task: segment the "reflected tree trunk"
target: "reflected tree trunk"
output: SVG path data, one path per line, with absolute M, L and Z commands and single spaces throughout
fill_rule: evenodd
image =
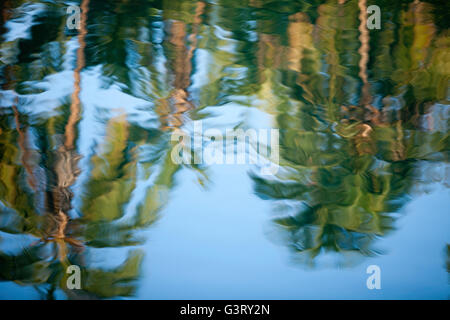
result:
M 195 108 L 190 100 L 189 94 L 187 90 L 191 83 L 192 61 L 194 52 L 197 46 L 197 41 L 198 29 L 201 22 L 201 15 L 204 13 L 205 3 L 200 1 L 196 5 L 195 14 L 192 27 L 192 32 L 188 38 L 190 45 L 189 50 L 186 46 L 187 26 L 185 22 L 175 20 L 171 22 L 170 31 L 169 42 L 173 47 L 174 56 L 169 62 L 170 67 L 174 77 L 173 84 L 173 89 L 168 98 L 160 100 L 157 112 L 160 116 L 161 127 L 163 131 L 171 129 L 178 128 L 184 123 L 183 117 L 186 111 Z
M 27 132 L 25 127 L 25 131 L 22 130 L 19 117 L 20 117 L 19 110 L 18 112 L 17 105 L 19 100 L 16 96 L 15 101 L 12 107 L 14 114 L 15 123 L 17 132 L 19 136 L 18 143 L 19 148 L 21 151 L 21 161 L 24 167 L 27 174 L 27 181 L 32 190 L 36 192 L 36 181 L 34 176 L 33 169 L 30 163 L 31 154 L 28 142 Z
M 66 235 L 69 221 L 69 212 L 72 207 L 73 192 L 69 189 L 75 183 L 80 171 L 78 167 L 78 162 L 81 157 L 76 151 L 74 144 L 76 137 L 76 126 L 79 120 L 81 109 L 80 105 L 81 77 L 81 71 L 85 65 L 85 57 L 84 52 L 86 45 L 85 39 L 87 34 L 87 29 L 86 24 L 88 11 L 89 0 L 83 0 L 81 6 L 80 32 L 78 37 L 79 47 L 77 50 L 77 63 L 74 72 L 74 90 L 71 98 L 70 113 L 65 129 L 64 136 L 64 144 L 59 147 L 55 156 L 56 158 L 53 169 L 56 182 L 50 195 L 49 208 L 51 212 L 48 216 L 48 227 L 46 234 L 45 242 L 52 241 L 59 243 L 58 250 L 58 256 L 62 263 L 66 259 L 67 253 L 66 242 L 77 248 L 82 248 L 81 242 Z

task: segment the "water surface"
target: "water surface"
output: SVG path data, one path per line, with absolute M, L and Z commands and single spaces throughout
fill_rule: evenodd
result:
M 361 0 L 297 1 L 229 0 L 207 1 L 9 1 L 1 2 L 0 125 L 0 299 L 14 299 L 449 299 L 450 246 L 449 185 L 449 84 L 450 66 L 449 1 L 369 1 Z M 278 129 L 280 148 L 279 171 L 273 176 L 262 175 L 257 164 L 176 164 L 170 156 L 175 145 L 170 136 L 177 131 L 192 132 L 194 122 L 201 121 L 204 129 Z M 68 290 L 66 285 L 68 265 L 80 265 L 82 290 Z M 366 285 L 368 265 L 381 267 L 381 290 L 369 290 Z M 381 29 L 367 30 L 367 7 L 374 4 L 381 8 Z M 66 26 L 68 5 L 81 6 L 80 28 L 72 31 Z

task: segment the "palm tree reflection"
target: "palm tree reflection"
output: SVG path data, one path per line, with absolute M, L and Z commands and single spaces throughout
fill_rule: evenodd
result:
M 362 84 L 358 106 L 338 104 L 346 95 L 346 80 L 354 77 L 349 67 L 346 75 L 339 61 L 344 55 L 338 51 L 336 40 L 339 34 L 345 34 L 347 25 L 338 25 L 336 20 L 346 16 L 344 10 L 355 10 L 352 6 L 324 4 L 318 7 L 317 36 L 313 48 L 306 50 L 307 40 L 302 46 L 291 31 L 308 25 L 308 18 L 301 13 L 291 16 L 288 31 L 290 48 L 288 52 L 289 61 L 287 75 L 295 73 L 296 84 L 286 80 L 286 85 L 292 88 L 292 99 L 279 107 L 280 111 L 276 119 L 280 132 L 281 171 L 274 178 L 268 178 L 252 174 L 256 194 L 265 199 L 277 200 L 279 210 L 289 212 L 273 220 L 274 225 L 283 237 L 283 241 L 296 253 L 294 257 L 306 265 L 315 266 L 331 253 L 337 253 L 335 263 L 344 264 L 353 263 L 358 256 L 369 256 L 381 253 L 376 247 L 376 239 L 384 236 L 394 228 L 398 210 L 404 205 L 417 179 L 419 163 L 423 161 L 434 161 L 439 153 L 441 158 L 445 156 L 445 133 L 426 129 L 419 123 L 410 121 L 421 117 L 419 113 L 411 115 L 404 113 L 404 120 L 380 114 L 379 110 L 372 105 L 373 100 L 368 72 L 369 50 L 369 34 L 365 26 L 367 19 L 366 2 L 362 0 L 358 2 L 359 18 L 359 79 Z M 411 105 L 432 104 L 418 95 L 406 97 L 405 110 Z M 323 51 L 328 73 L 326 79 L 317 66 L 322 64 L 321 58 L 315 59 L 317 51 Z M 418 94 L 422 84 L 415 84 Z M 357 47 L 352 42 L 345 47 Z M 307 51 L 310 57 L 302 57 Z
M 53 299 L 61 290 L 69 298 L 84 299 L 129 296 L 134 294 L 143 256 L 141 250 L 129 249 L 143 244 L 144 238 L 139 236 L 138 231 L 146 229 L 158 219 L 159 213 L 167 201 L 169 192 L 174 186 L 174 175 L 182 167 L 171 161 L 172 143 L 169 138 L 171 130 L 177 130 L 184 124 L 186 111 L 194 108 L 188 93 L 192 67 L 193 53 L 196 47 L 197 34 L 204 3 L 198 2 L 193 14 L 192 33 L 188 36 L 186 23 L 168 18 L 163 22 L 171 27 L 166 47 L 170 73 L 173 77 L 172 89 L 167 98 L 159 97 L 155 107 L 159 126 L 158 130 L 146 128 L 135 122 L 130 122 L 127 113 L 112 117 L 106 123 L 106 138 L 97 146 L 98 152 L 91 157 L 87 168 L 89 177 L 82 187 L 74 188 L 81 173 L 79 166 L 81 157 L 76 147 L 81 134 L 77 129 L 81 117 L 82 107 L 80 96 L 82 85 L 82 71 L 93 59 L 84 55 L 97 39 L 89 36 L 88 30 L 96 25 L 88 26 L 89 0 L 83 0 L 81 4 L 81 16 L 73 91 L 70 105 L 62 105 L 58 111 L 70 110 L 68 115 L 49 116 L 30 126 L 28 119 L 19 113 L 20 108 L 13 105 L 13 116 L 17 130 L 11 129 L 8 116 L 1 119 L 1 136 L 2 160 L 0 164 L 0 196 L 4 204 L 0 221 L 1 232 L 16 235 L 25 246 L 16 252 L 0 251 L 0 279 L 34 286 L 43 298 Z M 119 265 L 111 268 L 93 266 L 93 256 L 103 248 L 122 248 L 127 256 Z M 66 286 L 66 268 L 72 264 L 80 265 L 82 271 L 81 290 L 68 290 Z M 27 127 L 33 128 L 38 150 L 33 149 L 27 137 Z M 121 63 L 120 56 L 106 62 L 103 71 L 107 77 L 108 66 L 114 68 Z M 134 4 L 117 4 L 128 13 Z M 81 205 L 75 205 L 75 191 L 80 193 Z M 132 78 L 119 78 L 131 88 L 136 84 L 127 82 Z M 106 34 L 117 41 L 122 41 L 116 34 Z M 13 160 L 20 155 L 22 166 Z M 169 105 L 169 110 L 161 110 L 160 105 Z M 191 45 L 188 50 L 185 45 L 186 37 Z M 138 174 L 139 168 L 143 169 L 143 178 Z M 126 66 L 129 74 L 133 71 L 131 66 Z M 25 176 L 27 184 L 21 183 Z M 134 198 L 136 206 L 130 205 Z M 93 12 L 94 19 L 99 12 Z M 19 149 L 14 145 L 17 139 Z M 112 32 L 121 32 L 113 28 Z

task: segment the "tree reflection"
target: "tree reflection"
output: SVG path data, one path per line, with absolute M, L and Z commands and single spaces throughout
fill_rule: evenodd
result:
M 287 31 L 289 37 L 288 64 L 285 84 L 291 88 L 291 99 L 279 106 L 277 124 L 280 130 L 280 144 L 283 168 L 275 178 L 266 178 L 252 174 L 255 185 L 255 192 L 264 199 L 277 200 L 279 207 L 288 210 L 287 214 L 274 219 L 274 223 L 284 236 L 287 245 L 299 254 L 294 257 L 312 267 L 325 252 L 339 252 L 338 264 L 352 263 L 347 258 L 353 254 L 369 256 L 379 253 L 375 245 L 378 237 L 384 236 L 395 227 L 396 214 L 405 203 L 419 174 L 418 169 L 423 162 L 446 158 L 448 135 L 444 132 L 436 131 L 417 120 L 425 118 L 423 108 L 428 108 L 443 98 L 440 85 L 433 86 L 410 79 L 399 80 L 400 71 L 389 76 L 389 64 L 383 65 L 378 62 L 386 57 L 380 54 L 381 49 L 369 51 L 369 34 L 364 27 L 367 17 L 365 1 L 359 1 L 357 6 L 349 3 L 345 6 L 328 3 L 319 6 L 316 27 L 317 38 L 311 46 L 310 41 L 299 41 L 291 30 L 308 27 L 308 18 L 299 12 L 291 17 Z M 392 58 L 399 64 L 410 65 L 411 69 L 400 74 L 426 72 L 433 81 L 443 81 L 443 75 L 433 71 L 433 63 L 425 62 L 431 57 L 425 54 L 419 57 L 415 50 L 405 56 L 397 51 Z M 413 25 L 413 30 L 421 26 L 430 30 L 427 34 L 432 37 L 430 16 L 424 16 L 429 5 L 419 2 L 410 5 L 408 12 L 400 10 L 399 15 L 415 15 L 415 19 L 402 22 Z M 359 105 L 350 105 L 354 91 L 348 87 L 356 85 L 354 70 L 359 70 L 358 77 L 361 83 L 359 94 Z M 389 101 L 395 95 L 404 99 L 403 106 L 393 115 Z M 349 38 L 345 36 L 356 28 L 356 21 L 351 20 L 359 9 L 359 46 L 357 37 Z M 392 33 L 390 29 L 380 31 L 373 41 L 375 47 L 381 48 L 386 38 L 382 33 Z M 377 74 L 385 71 L 383 76 L 369 79 L 368 62 L 378 67 Z M 359 47 L 359 61 L 348 59 L 346 49 Z M 413 34 L 414 43 L 421 41 L 426 46 L 430 46 L 430 39 L 422 40 L 424 32 Z M 372 106 L 371 101 L 384 99 L 385 108 Z M 338 38 L 346 37 L 346 48 L 338 46 Z M 400 23 L 396 32 L 405 32 L 404 24 Z M 329 77 L 323 77 L 322 68 L 326 68 Z M 380 88 L 382 83 L 385 88 L 376 91 L 371 83 Z M 392 92 L 383 98 L 383 91 Z M 416 59 L 423 60 L 417 64 Z
M 195 165 L 183 167 L 170 161 L 173 145 L 170 135 L 195 120 L 209 116 L 204 109 L 234 102 L 244 107 L 256 108 L 271 115 L 280 131 L 281 169 L 276 177 L 269 178 L 251 174 L 259 197 L 278 201 L 276 207 L 294 210 L 273 220 L 289 246 L 310 265 L 325 252 L 362 255 L 377 255 L 376 240 L 394 229 L 397 215 L 420 176 L 420 168 L 425 163 L 447 162 L 449 141 L 446 122 L 433 115 L 448 104 L 449 38 L 445 23 L 436 12 L 441 5 L 440 1 L 374 1 L 385 10 L 381 31 L 365 30 L 367 1 L 304 1 L 220 0 L 216 2 L 171 0 L 163 1 L 82 1 L 81 29 L 76 34 L 65 29 L 65 2 L 5 1 L 0 4 L 2 41 L 0 143 L 0 279 L 33 286 L 44 298 L 56 298 L 61 291 L 70 298 L 111 298 L 134 295 L 144 255 L 136 248 L 144 242 L 142 233 L 158 219 L 176 183 L 176 174 L 185 167 L 206 180 L 205 168 Z M 93 84 L 82 80 L 93 74 L 101 80 L 101 97 L 90 104 L 98 113 L 85 113 L 87 101 L 82 99 L 82 91 Z M 82 266 L 82 291 L 65 290 L 66 268 L 70 263 Z M 82 141 L 91 139 L 90 132 L 80 132 L 80 122 L 87 119 L 104 131 L 104 137 L 93 139 L 90 152 L 81 152 Z M 114 266 L 97 265 L 94 258 L 104 248 L 114 249 L 114 254 L 124 258 Z M 112 91 L 140 102 L 138 107 L 125 104 L 115 111 L 108 103 Z M 67 91 L 48 88 L 51 77 L 60 80 L 70 73 L 73 86 Z M 14 35 L 5 25 L 12 18 L 30 34 Z M 32 14 L 31 23 L 19 19 Z M 239 126 L 246 120 L 232 119 Z M 57 100 L 57 107 L 46 106 Z M 75 59 L 75 67 L 66 67 Z M 75 58 L 70 54 L 76 45 Z

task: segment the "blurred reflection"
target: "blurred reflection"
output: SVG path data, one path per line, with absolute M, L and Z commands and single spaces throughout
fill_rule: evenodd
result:
M 432 37 L 434 26 L 425 15 L 428 5 L 417 1 L 411 4 L 408 11 L 398 12 L 400 16 L 413 16 L 413 20 L 403 19 L 378 32 L 372 41 L 365 26 L 367 19 L 366 1 L 358 1 L 358 6 L 323 4 L 317 7 L 318 15 L 315 31 L 318 37 L 312 42 L 306 39 L 301 46 L 296 33 L 290 36 L 288 55 L 293 61 L 288 67 L 286 86 L 291 88 L 290 98 L 281 108 L 276 122 L 282 132 L 280 143 L 284 160 L 283 170 L 272 180 L 253 175 L 256 193 L 264 199 L 278 200 L 278 209 L 288 211 L 273 221 L 283 235 L 283 241 L 297 253 L 295 258 L 312 267 L 322 260 L 324 252 L 338 252 L 342 254 L 333 262 L 342 265 L 354 262 L 355 255 L 373 255 L 381 252 L 375 247 L 375 239 L 387 234 L 395 225 L 396 213 L 408 199 L 416 181 L 428 178 L 419 176 L 419 169 L 426 162 L 448 161 L 448 136 L 446 122 L 443 131 L 437 131 L 422 121 L 428 118 L 426 113 L 439 108 L 439 103 L 445 99 L 445 78 L 448 74 L 448 67 L 444 73 L 433 68 L 432 50 L 440 51 L 439 46 L 420 56 L 413 50 L 408 54 L 400 53 L 403 44 L 394 45 L 391 63 L 380 63 L 385 57 L 384 41 L 389 40 L 391 32 L 398 32 L 400 39 L 406 38 L 413 29 L 426 28 L 427 40 L 423 39 L 424 31 L 411 34 L 414 43 L 422 41 L 421 52 L 433 42 L 427 37 Z M 290 17 L 288 30 L 307 28 L 308 18 L 301 12 Z M 370 79 L 368 67 L 369 62 L 377 66 L 375 78 Z M 355 10 L 359 10 L 359 38 L 355 32 L 357 22 L 347 17 L 356 17 Z M 426 73 L 431 83 L 413 81 Z M 351 56 L 350 48 L 358 48 L 358 56 Z M 346 45 L 339 43 L 338 38 L 346 38 Z M 369 43 L 373 43 L 375 49 L 370 51 Z M 354 70 L 358 70 L 359 86 Z M 290 80 L 294 71 L 295 82 Z M 447 38 L 443 31 L 441 39 Z M 351 104 L 358 99 L 358 105 Z M 408 70 L 402 66 L 412 66 Z M 307 51 L 309 56 L 302 56 Z
M 448 177 L 431 173 L 432 169 L 447 166 L 449 151 L 448 120 L 448 84 L 450 65 L 448 22 L 439 11 L 446 1 L 375 1 L 383 10 L 381 30 L 366 30 L 368 4 L 365 0 L 291 1 L 236 0 L 202 1 L 166 0 L 109 1 L 81 0 L 81 30 L 75 31 L 66 29 L 65 1 L 17 1 L 1 2 L 0 129 L 0 279 L 34 287 L 43 298 L 115 298 L 135 295 L 144 253 L 138 249 L 145 239 L 142 235 L 159 217 L 176 185 L 176 174 L 183 169 L 190 169 L 202 186 L 207 179 L 206 168 L 195 165 L 183 167 L 172 162 L 170 156 L 174 146 L 170 138 L 172 132 L 189 127 L 193 120 L 215 120 L 222 126 L 234 127 L 254 125 L 245 112 L 227 113 L 235 106 L 265 114 L 280 131 L 281 168 L 276 177 L 269 178 L 251 174 L 255 191 L 261 198 L 273 200 L 278 216 L 272 221 L 277 233 L 300 261 L 312 266 L 330 253 L 343 265 L 353 262 L 352 258 L 378 254 L 376 240 L 394 229 L 399 210 L 420 187 L 434 181 L 448 185 Z M 66 267 L 72 263 L 82 267 L 82 290 L 66 290 Z
M 116 267 L 97 266 L 95 257 L 100 248 L 115 248 L 141 245 L 144 239 L 136 235 L 136 231 L 144 229 L 157 220 L 158 213 L 167 201 L 168 192 L 174 185 L 174 175 L 180 167 L 170 160 L 172 143 L 166 129 L 176 129 L 183 125 L 183 113 L 193 106 L 189 100 L 188 89 L 197 30 L 204 5 L 199 2 L 195 11 L 189 50 L 185 49 L 186 25 L 182 22 L 173 22 L 169 16 L 164 22 L 171 30 L 167 51 L 169 69 L 174 76 L 173 88 L 167 98 L 153 96 L 157 92 L 136 92 L 139 97 L 155 102 L 158 128 L 149 128 L 128 120 L 123 110 L 106 120 L 105 139 L 96 147 L 96 151 L 84 165 L 89 179 L 80 186 L 76 183 L 80 175 L 81 154 L 77 145 L 83 134 L 78 129 L 82 113 L 81 93 L 83 88 L 82 71 L 93 64 L 103 64 L 103 80 L 107 86 L 119 81 L 133 88 L 128 76 L 135 71 L 134 66 L 120 59 L 127 59 L 122 55 L 110 56 L 111 50 L 121 50 L 128 47 L 127 38 L 119 36 L 123 31 L 115 28 L 130 28 L 136 20 L 127 20 L 124 26 L 120 22 L 110 30 L 96 31 L 95 28 L 106 26 L 95 24 L 99 15 L 103 18 L 123 17 L 132 12 L 145 16 L 145 12 L 134 10 L 134 4 L 115 3 L 107 4 L 82 0 L 81 27 L 77 35 L 76 64 L 74 71 L 74 82 L 69 105 L 63 92 L 55 92 L 64 103 L 55 108 L 57 115 L 51 112 L 44 115 L 38 109 L 20 114 L 20 110 L 42 93 L 37 82 L 28 86 L 26 77 L 14 82 L 21 74 L 37 67 L 44 76 L 50 77 L 44 63 L 47 57 L 43 54 L 33 60 L 34 65 L 23 58 L 43 45 L 33 43 L 20 37 L 4 44 L 21 46 L 28 49 L 19 56 L 13 71 L 8 64 L 3 70 L 5 78 L 2 94 L 6 102 L 14 91 L 32 94 L 16 95 L 10 111 L 2 107 L 1 145 L 2 149 L 1 176 L 2 214 L 0 218 L 1 231 L 6 235 L 0 253 L 1 267 L 0 278 L 27 285 L 33 285 L 43 298 L 61 297 L 60 290 L 69 298 L 84 299 L 109 298 L 134 295 L 143 254 L 140 250 L 128 250 L 125 259 Z M 31 35 L 53 20 L 65 21 L 59 9 L 65 6 L 48 4 L 32 12 L 33 4 L 24 4 L 16 10 L 32 15 L 40 23 L 31 25 Z M 82 267 L 81 290 L 66 290 L 66 269 L 71 263 Z M 38 41 L 51 40 L 46 46 L 53 46 L 65 35 L 61 34 Z M 169 104 L 170 110 L 161 112 L 156 101 Z M 93 47 L 106 57 L 91 57 Z M 61 61 L 56 71 L 63 74 L 65 61 Z M 144 56 L 140 62 L 152 61 L 151 56 Z M 61 51 L 69 49 L 62 44 Z M 124 12 L 117 16 L 113 11 Z M 81 201 L 76 201 L 75 191 Z M 57 60 L 64 57 L 49 57 Z M 51 58 L 47 63 L 54 64 Z M 166 121 L 171 118 L 169 127 Z
M 17 181 L 3 180 L 2 184 L 6 189 L 2 197 L 6 201 L 1 221 L 2 231 L 15 234 L 28 234 L 40 239 L 30 243 L 18 252 L 0 252 L 1 268 L 0 274 L 2 279 L 13 280 L 20 283 L 33 285 L 43 297 L 52 299 L 57 289 L 64 290 L 69 298 L 89 298 L 110 297 L 132 294 L 134 286 L 128 283 L 138 276 L 139 263 L 142 258 L 142 253 L 132 252 L 123 264 L 111 270 L 97 269 L 86 264 L 84 255 L 80 254 L 86 245 L 94 247 L 88 240 L 93 228 L 93 220 L 86 216 L 81 219 L 72 219 L 69 212 L 72 208 L 73 193 L 71 189 L 79 174 L 78 163 L 80 156 L 75 149 L 76 125 L 80 116 L 80 98 L 81 72 L 85 64 L 84 51 L 89 0 L 82 0 L 81 30 L 78 36 L 79 46 L 76 56 L 77 65 L 74 74 L 74 88 L 70 112 L 64 132 L 64 137 L 53 142 L 49 140 L 58 130 L 58 124 L 64 119 L 51 117 L 44 123 L 35 126 L 42 142 L 39 147 L 40 161 L 45 170 L 33 170 L 28 162 L 30 155 L 30 147 L 26 139 L 26 133 L 21 130 L 17 108 L 13 106 L 16 129 L 18 136 L 22 163 L 26 170 L 28 187 L 20 182 L 21 174 L 19 169 L 10 177 Z M 66 290 L 66 268 L 72 264 L 83 266 L 82 290 L 78 291 Z M 103 225 L 112 227 L 113 219 L 103 221 Z M 7 148 L 13 141 L 3 141 L 2 146 Z M 34 182 L 39 179 L 39 186 Z M 9 171 L 12 168 L 3 168 Z M 4 198 L 8 194 L 12 196 Z M 2 160 L 7 160 L 4 156 Z M 39 175 L 38 179 L 34 175 Z

